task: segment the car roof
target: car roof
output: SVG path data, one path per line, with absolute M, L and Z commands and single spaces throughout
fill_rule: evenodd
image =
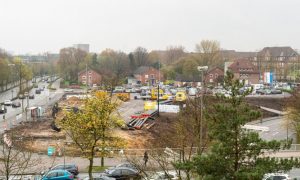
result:
M 112 170 L 122 170 L 123 169 L 136 171 L 134 169 L 127 167 L 117 167 Z
M 54 166 L 53 167 L 53 168 L 59 166 L 76 166 L 76 164 L 68 163 L 64 164 L 58 164 Z
M 263 176 L 267 177 L 276 176 L 280 176 L 289 177 L 289 175 L 288 174 L 280 173 L 268 173 Z
M 63 172 L 61 171 L 69 173 L 67 170 L 59 169 L 55 170 L 50 170 L 47 174 L 51 172 Z

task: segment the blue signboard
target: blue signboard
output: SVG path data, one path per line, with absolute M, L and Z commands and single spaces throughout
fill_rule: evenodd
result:
M 273 81 L 273 72 L 270 72 L 270 82 L 272 85 Z
M 48 156 L 53 156 L 55 152 L 55 148 L 51 146 L 49 146 L 48 149 Z

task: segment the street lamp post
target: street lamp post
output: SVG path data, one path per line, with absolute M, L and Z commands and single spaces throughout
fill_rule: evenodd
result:
M 203 151 L 202 150 L 202 146 L 203 142 L 202 143 L 203 136 L 202 138 L 203 130 L 203 99 L 204 91 L 203 93 L 204 87 L 204 82 L 203 78 L 204 70 L 205 72 L 208 68 L 208 66 L 198 66 L 197 68 L 201 73 L 201 89 L 200 104 L 201 107 L 200 112 L 201 110 L 200 119 L 200 137 L 199 141 L 200 139 L 199 146 L 199 152 Z
M 157 112 L 158 118 L 160 116 L 159 103 L 159 99 L 160 91 L 159 93 L 160 87 L 159 89 L 160 81 L 160 61 L 158 61 L 158 70 L 159 68 L 158 77 L 159 75 L 158 79 L 157 94 L 157 107 L 158 107 L 157 111 L 158 113 Z
M 13 82 L 13 77 L 12 68 L 11 69 L 11 78 Z M 14 64 L 8 64 L 9 67 L 13 67 L 16 65 Z M 11 93 L 12 91 L 12 100 L 13 98 L 13 86 L 11 86 L 12 88 Z M 12 82 L 11 81 L 11 83 L 12 83 Z

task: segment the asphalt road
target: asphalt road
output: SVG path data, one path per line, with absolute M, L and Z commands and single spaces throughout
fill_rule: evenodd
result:
M 262 139 L 269 140 L 286 140 L 287 138 L 295 140 L 295 132 L 289 127 L 287 128 L 286 124 L 286 120 L 284 116 L 277 116 L 279 117 L 267 118 L 261 121 L 263 122 L 257 121 L 255 122 L 257 123 L 250 123 L 253 125 L 261 127 L 267 127 L 270 129 L 267 131 L 259 131 L 259 134 Z
M 58 88 L 57 89 L 57 90 L 52 92 L 47 89 L 48 83 L 44 82 L 39 82 L 38 85 L 39 88 L 44 86 L 45 90 L 40 93 L 42 94 L 36 94 L 35 93 L 36 88 L 34 88 L 28 93 L 31 94 L 35 94 L 35 97 L 34 99 L 23 99 L 23 102 L 24 110 L 26 106 L 27 108 L 27 102 L 29 102 L 29 107 L 43 107 L 44 109 L 50 105 L 54 104 L 56 101 L 62 97 L 64 93 L 62 89 L 59 89 L 59 86 L 60 80 L 58 80 L 53 83 L 52 87 Z M 10 106 L 6 106 L 7 108 L 7 112 L 5 115 L 5 120 L 3 117 L 3 113 L 1 117 L 0 115 L 0 130 L 1 134 L 3 132 L 5 128 L 9 128 L 15 123 L 13 122 L 18 123 L 22 120 L 26 120 L 26 113 L 24 112 L 22 113 L 22 107 L 14 108 Z M 22 117 L 20 120 L 16 120 L 16 116 L 20 114 L 22 114 Z M 22 105 L 22 99 L 17 99 L 13 101 L 19 101 Z M 27 120 L 30 120 L 29 113 L 28 111 L 28 118 Z M 7 99 L 11 99 L 8 96 Z

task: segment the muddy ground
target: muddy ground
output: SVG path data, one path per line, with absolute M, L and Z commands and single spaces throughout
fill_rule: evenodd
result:
M 153 141 L 164 141 L 166 142 L 165 146 L 175 146 L 171 138 L 163 139 L 173 133 L 174 134 L 176 133 L 172 127 L 177 120 L 178 115 L 173 113 L 161 113 L 159 119 L 157 116 L 154 121 L 155 123 L 150 129 L 144 128 L 140 130 L 128 130 L 114 129 L 114 134 L 125 139 L 127 149 L 139 149 L 150 148 Z M 50 123 L 51 124 L 53 120 L 50 118 L 46 119 L 28 123 L 25 123 L 19 126 L 14 129 L 18 136 L 22 137 L 29 142 L 26 148 L 27 148 L 43 154 L 47 153 L 47 148 L 50 146 L 54 146 L 58 147 L 63 145 L 60 144 L 67 139 L 63 132 L 57 132 L 51 129 Z M 279 110 L 283 110 L 285 104 L 285 100 L 281 99 L 263 98 L 264 99 L 256 98 L 247 98 L 247 102 L 254 106 L 263 106 L 274 109 Z M 79 106 L 78 100 L 72 99 L 68 102 L 61 102 L 60 104 L 63 106 L 75 105 Z M 276 114 L 270 113 L 263 110 L 263 117 L 269 117 L 276 116 Z M 65 149 L 73 150 L 74 148 L 70 146 Z M 59 118 L 63 118 L 63 114 L 59 114 Z M 50 116 L 50 110 L 47 115 Z

